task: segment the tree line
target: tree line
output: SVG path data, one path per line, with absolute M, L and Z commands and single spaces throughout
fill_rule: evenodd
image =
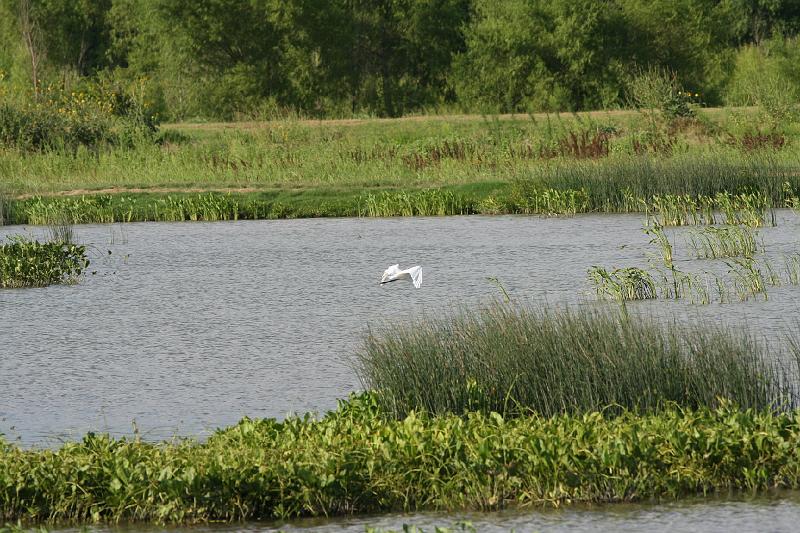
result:
M 7 89 L 0 93 L 35 96 L 46 88 L 75 91 L 88 84 L 107 84 L 133 90 L 166 120 L 198 117 L 224 119 L 281 112 L 323 117 L 366 115 L 391 116 L 428 111 L 506 112 L 563 111 L 620 107 L 629 101 L 629 80 L 641 69 L 656 68 L 675 73 L 681 84 L 706 105 L 748 104 L 748 84 L 768 76 L 796 90 L 800 87 L 800 0 L 0 0 L 0 81 Z

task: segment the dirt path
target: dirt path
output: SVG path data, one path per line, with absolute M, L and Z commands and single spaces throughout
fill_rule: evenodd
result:
M 200 193 L 209 192 L 232 193 L 249 193 L 262 191 L 267 189 L 249 188 L 218 188 L 210 187 L 206 188 L 194 187 L 168 187 L 136 188 L 112 187 L 114 188 L 96 189 L 77 189 L 39 193 L 34 194 L 28 193 L 14 197 L 18 200 L 23 200 L 37 196 L 68 196 L 125 194 L 146 193 Z
M 560 113 L 509 114 L 491 115 L 464 114 L 444 115 L 413 115 L 396 118 L 338 119 L 315 120 L 311 119 L 289 119 L 293 123 L 311 126 L 355 126 L 370 123 L 395 123 L 437 121 L 451 121 L 458 122 L 486 120 L 527 120 L 530 116 L 537 119 L 544 119 L 558 115 L 569 117 L 573 114 L 565 111 Z M 204 123 L 165 123 L 160 126 L 165 129 L 193 130 L 197 131 L 261 129 L 284 121 L 277 120 L 273 121 L 208 122 Z M 639 111 L 619 109 L 615 110 L 583 111 L 575 114 L 581 117 L 599 118 L 604 117 L 623 117 L 636 115 Z M 715 115 L 727 110 L 739 109 L 743 110 L 751 108 L 703 108 L 702 112 Z

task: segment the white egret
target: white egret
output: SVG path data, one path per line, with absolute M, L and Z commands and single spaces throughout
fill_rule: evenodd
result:
M 414 266 L 404 270 L 400 269 L 398 264 L 395 264 L 386 269 L 382 276 L 380 283 L 382 285 L 391 282 L 403 279 L 411 280 L 415 288 L 420 288 L 422 281 L 422 266 Z

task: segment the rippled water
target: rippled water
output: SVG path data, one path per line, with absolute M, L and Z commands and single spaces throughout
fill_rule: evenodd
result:
M 754 532 L 797 532 L 800 518 L 800 492 L 783 492 L 778 494 L 745 498 L 687 499 L 657 504 L 617 504 L 586 506 L 568 506 L 558 509 L 512 510 L 488 513 L 423 513 L 404 515 L 392 514 L 388 515 L 331 519 L 312 519 L 273 524 L 253 523 L 240 523 L 201 526 L 185 529 L 197 533 L 255 532 L 262 531 L 363 533 L 368 526 L 388 531 L 402 531 L 404 523 L 432 533 L 437 525 L 459 531 L 459 523 L 468 523 L 479 533 L 496 533 L 514 531 L 518 533 L 541 531 L 551 532 L 570 531 L 648 532 L 703 533 Z M 107 532 L 124 533 L 131 531 L 164 531 L 150 526 L 136 525 L 110 528 L 90 528 L 93 533 Z
M 158 223 L 76 226 L 77 239 L 92 246 L 92 274 L 78 285 L 0 291 L 0 433 L 27 444 L 51 444 L 59 440 L 77 438 L 89 430 L 131 433 L 133 421 L 146 439 L 162 439 L 177 435 L 200 435 L 244 417 L 281 417 L 290 412 L 325 411 L 360 385 L 347 361 L 369 324 L 407 321 L 424 313 L 433 314 L 500 296 L 487 277 L 497 277 L 515 299 L 554 303 L 590 300 L 585 270 L 593 264 L 615 267 L 646 264 L 647 237 L 641 232 L 641 215 L 561 218 L 511 217 L 471 217 L 396 219 L 324 219 L 214 223 Z M 783 335 L 798 313 L 799 287 L 771 288 L 768 301 L 696 307 L 682 302 L 638 303 L 637 309 L 671 313 L 688 320 L 716 319 L 742 323 L 772 338 Z M 800 217 L 782 210 L 776 227 L 761 232 L 772 255 L 800 250 Z M 405 282 L 378 286 L 381 271 L 393 263 L 424 266 L 424 283 L 418 291 Z M 2 227 L 0 236 L 23 232 L 41 236 L 45 230 L 34 227 Z M 701 261 L 681 263 L 699 269 Z M 682 229 L 674 240 L 682 243 Z

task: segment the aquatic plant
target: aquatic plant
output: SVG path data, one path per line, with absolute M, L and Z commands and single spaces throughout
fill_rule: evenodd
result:
M 800 252 L 796 252 L 784 257 L 784 270 L 787 276 L 787 283 L 794 285 L 800 285 Z
M 714 224 L 714 205 L 711 198 L 704 196 L 694 197 L 687 195 L 654 195 L 649 202 L 645 200 L 648 217 L 652 217 L 653 223 L 659 226 L 679 226 L 699 224 Z
M 90 264 L 85 246 L 64 242 L 47 242 L 41 243 L 18 236 L 12 238 L 7 244 L 0 244 L 0 288 L 37 287 L 60 283 L 68 283 L 75 282 Z
M 643 230 L 646 235 L 650 235 L 654 238 L 650 239 L 650 244 L 655 245 L 659 248 L 661 257 L 665 266 L 668 268 L 673 268 L 673 247 L 658 221 L 654 220 L 650 226 L 646 226 Z
M 589 206 L 589 196 L 585 189 L 573 189 L 561 190 L 550 188 L 538 188 L 525 181 L 518 181 L 513 184 L 508 200 L 507 210 L 513 213 L 551 215 L 573 215 L 586 212 Z
M 711 209 L 721 209 L 724 197 L 716 198 L 719 192 L 736 199 L 732 207 L 756 209 L 786 205 L 786 200 L 797 194 L 800 178 L 796 173 L 797 159 L 789 157 L 778 157 L 771 154 L 743 154 L 710 152 L 677 154 L 669 157 L 644 156 L 612 157 L 595 160 L 554 160 L 545 164 L 533 166 L 515 174 L 515 182 L 520 182 L 527 188 L 566 190 L 584 190 L 589 200 L 587 211 L 612 212 L 647 212 L 660 211 L 663 215 L 662 226 L 708 223 Z
M 598 266 L 592 266 L 588 272 L 589 278 L 593 285 L 598 296 L 604 297 L 620 301 L 653 299 L 657 297 L 657 286 L 651 275 L 645 270 L 635 267 L 628 267 L 615 269 L 610 272 L 605 268 Z
M 729 398 L 743 406 L 763 408 L 780 401 L 795 401 L 795 395 L 783 388 L 792 375 L 747 332 L 709 324 L 690 326 L 659 324 L 650 319 L 591 308 L 569 309 L 537 309 L 498 303 L 477 311 L 467 311 L 437 319 L 426 317 L 402 327 L 372 329 L 356 358 L 358 372 L 366 389 L 380 391 L 382 406 L 399 417 L 413 410 L 423 409 L 433 413 L 476 411 L 522 414 L 531 411 L 547 416 L 568 412 L 581 412 L 613 406 L 644 411 L 658 410 L 666 401 L 689 407 L 718 405 L 718 398 Z
M 439 189 L 427 189 L 416 192 L 385 192 L 378 194 L 367 194 L 363 199 L 363 206 L 359 212 L 359 216 L 378 217 L 405 216 L 441 216 L 477 213 L 475 202 L 452 192 Z
M 64 244 L 70 244 L 74 243 L 74 225 L 68 221 L 65 216 L 57 220 L 51 221 L 48 226 L 49 241 Z
M 698 258 L 706 258 L 710 259 L 730 257 L 752 257 L 759 249 L 756 232 L 746 226 L 731 226 L 727 227 L 707 227 L 700 230 L 696 230 L 689 233 L 689 244 Z
M 733 284 L 741 300 L 743 301 L 753 296 L 761 295 L 768 300 L 767 287 L 768 282 L 765 278 L 760 265 L 753 258 L 732 258 L 724 261 L 729 268 L 728 273 L 732 276 Z
M 775 219 L 771 202 L 768 196 L 756 192 L 733 194 L 725 192 L 719 192 L 714 196 L 715 207 L 723 213 L 725 225 L 745 225 L 753 227 L 759 227 L 767 224 L 775 226 Z
M 621 502 L 713 493 L 800 488 L 800 460 L 795 448 L 800 436 L 800 415 L 796 412 L 777 413 L 772 410 L 744 410 L 721 400 L 717 408 L 686 409 L 668 405 L 656 414 L 594 412 L 548 417 L 536 415 L 508 418 L 494 412 L 435 416 L 418 410 L 399 420 L 386 419 L 375 394 L 353 396 L 319 421 L 309 416 L 281 421 L 244 419 L 228 429 L 217 430 L 204 444 L 184 439 L 160 444 L 93 434 L 55 449 L 25 449 L 0 440 L 0 520 L 48 521 L 62 523 L 144 521 L 180 523 L 249 520 L 398 511 L 474 509 L 490 510 L 513 506 L 555 506 L 577 502 Z
M 734 194 L 726 192 L 719 192 L 713 197 L 701 195 L 695 197 L 688 195 L 655 195 L 648 201 L 644 200 L 645 209 L 648 217 L 661 226 L 677 226 L 711 224 L 717 223 L 716 211 L 721 213 L 721 222 L 728 225 L 745 225 L 753 227 L 758 227 L 766 224 L 775 225 L 775 218 L 769 198 L 763 194 L 751 193 Z

